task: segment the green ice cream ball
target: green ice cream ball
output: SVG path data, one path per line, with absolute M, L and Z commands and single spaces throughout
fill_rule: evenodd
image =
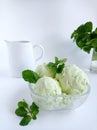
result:
M 84 71 L 80 69 L 80 68 L 75 65 L 69 65 L 65 66 L 65 67 L 62 72 L 62 73 L 56 75 L 56 78 L 59 82 L 62 88 L 62 91 L 68 94 L 72 94 L 76 93 L 74 94 L 79 94 L 83 92 L 89 84 L 89 80 L 87 76 L 84 72 Z
M 47 64 L 44 63 L 44 64 L 37 66 L 36 71 L 37 74 L 41 77 L 46 76 L 50 77 L 54 77 L 54 75 L 52 71 L 48 68 Z
M 36 82 L 34 89 L 34 92 L 40 95 L 44 96 L 48 96 L 61 95 L 62 94 L 61 90 L 61 86 L 60 88 L 58 81 L 50 77 L 47 77 L 45 76 L 41 78 Z

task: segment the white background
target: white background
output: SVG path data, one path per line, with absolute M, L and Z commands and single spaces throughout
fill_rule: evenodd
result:
M 16 107 L 16 102 L 25 97 L 30 103 L 31 99 L 28 90 L 27 85 L 22 79 L 18 79 L 10 77 L 9 74 L 10 73 L 9 68 L 8 55 L 7 48 L 3 40 L 29 40 L 35 43 L 40 43 L 44 46 L 45 52 L 43 59 L 37 64 L 54 59 L 55 56 L 62 57 L 67 57 L 69 63 L 75 63 L 84 70 L 89 68 L 91 58 L 91 54 L 87 54 L 76 47 L 76 45 L 70 41 L 70 36 L 74 29 L 81 24 L 88 21 L 92 21 L 95 29 L 97 25 L 97 0 L 0 0 L 0 58 L 0 107 L 0 129 L 5 130 L 11 129 L 18 130 L 26 130 L 24 129 L 31 130 L 31 129 L 38 130 L 54 130 L 52 129 L 60 130 L 58 129 L 67 130 L 97 130 L 97 102 L 96 104 L 97 96 L 97 75 L 87 72 L 92 86 L 91 93 L 86 103 L 75 111 L 69 112 L 41 112 L 37 120 L 32 122 L 29 126 L 25 127 L 20 127 L 18 124 L 21 119 L 14 115 L 14 110 Z
M 56 52 L 57 47 L 54 46 L 58 43 L 61 47 L 61 44 L 66 43 L 65 41 L 69 39 L 71 34 L 79 25 L 88 21 L 92 21 L 94 26 L 94 29 L 97 25 L 97 17 L 96 0 L 0 0 L 0 40 L 31 40 L 34 44 L 39 43 L 43 45 L 45 49 L 48 48 L 51 50 L 53 47 Z M 4 68 L 8 68 L 8 63 L 7 59 L 8 59 L 7 55 L 4 53 L 7 51 L 5 47 L 0 47 L 0 53 L 1 65 L 6 67 Z M 51 54 L 49 50 L 44 52 L 48 53 L 48 59 L 50 56 L 53 57 L 57 54 Z M 2 52 L 3 54 L 3 60 L 2 57 Z M 64 51 L 66 50 L 64 47 Z

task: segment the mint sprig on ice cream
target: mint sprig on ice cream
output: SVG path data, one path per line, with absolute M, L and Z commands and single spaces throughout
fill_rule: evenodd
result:
M 58 57 L 55 57 L 55 61 L 54 62 L 50 62 L 46 64 L 46 63 L 43 64 L 38 66 L 36 69 L 37 75 L 38 73 L 40 77 L 47 76 L 54 78 L 55 78 L 57 73 L 61 73 L 65 66 L 65 62 L 68 60 L 65 58 L 59 60 Z
M 40 65 L 36 68 L 36 72 L 35 72 L 31 70 L 25 70 L 22 72 L 22 76 L 24 80 L 30 83 L 36 83 L 39 78 L 45 76 L 47 76 L 55 78 L 55 77 L 57 73 L 61 73 L 65 65 L 65 63 L 67 59 L 66 58 L 59 60 L 56 56 L 55 58 L 55 62 L 50 62 L 47 64 L 43 63 L 45 64 Z
M 56 56 L 55 58 L 55 62 L 53 63 L 54 62 L 49 62 L 47 65 L 50 70 L 54 73 L 54 77 L 56 74 L 57 73 L 61 73 L 65 65 L 65 63 L 67 59 L 66 58 L 59 60 Z
M 84 72 L 83 70 L 82 70 L 77 66 L 73 64 L 69 65 L 65 65 L 66 59 L 67 58 L 61 59 L 61 60 L 56 57 L 54 62 L 45 63 L 41 65 L 37 66 L 36 70 L 35 72 L 31 70 L 24 70 L 22 74 L 25 81 L 29 82 L 30 83 L 34 83 L 35 85 L 35 92 L 41 95 L 48 95 L 49 97 L 49 94 L 47 94 L 50 90 L 50 95 L 53 95 L 54 95 L 52 89 L 54 87 L 55 89 L 59 87 L 61 89 L 61 93 L 59 94 L 68 94 L 72 95 L 79 94 L 83 93 L 86 88 L 89 84 L 89 80 L 87 76 Z M 52 92 L 52 94 L 51 94 L 51 90 Z M 52 88 L 52 84 L 53 86 Z M 45 89 L 46 87 L 46 91 Z M 55 87 L 56 86 L 58 87 Z

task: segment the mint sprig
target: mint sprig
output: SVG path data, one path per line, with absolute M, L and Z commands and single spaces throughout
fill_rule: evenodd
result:
M 90 52 L 92 48 L 96 50 L 94 51 L 97 51 L 97 27 L 93 32 L 93 24 L 90 20 L 89 22 L 85 22 L 87 23 L 81 25 L 75 30 L 74 31 L 71 35 L 71 39 L 73 39 L 73 40 L 79 48 L 88 53 L 90 53 Z
M 25 100 L 18 102 L 18 107 L 15 111 L 15 114 L 18 116 L 22 117 L 22 119 L 19 124 L 22 126 L 25 126 L 29 124 L 32 119 L 35 120 L 37 119 L 37 115 L 39 112 L 39 108 L 34 102 L 29 106 Z
M 57 73 L 61 73 L 65 65 L 65 62 L 68 60 L 66 58 L 59 60 L 58 57 L 55 57 L 55 62 L 49 62 L 47 65 L 49 68 L 54 74 L 55 76 L 56 74 Z

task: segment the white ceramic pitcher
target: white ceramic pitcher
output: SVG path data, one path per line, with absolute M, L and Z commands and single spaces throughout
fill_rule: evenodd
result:
M 12 74 L 13 77 L 22 77 L 22 71 L 26 69 L 29 69 L 34 70 L 35 66 L 35 62 L 39 60 L 43 57 L 44 47 L 43 49 L 42 45 L 38 44 L 32 44 L 32 42 L 28 41 L 5 41 L 7 45 L 8 49 L 9 61 Z M 39 56 L 35 59 L 34 52 L 33 54 L 34 49 L 38 49 L 39 47 L 41 50 L 40 54 L 38 53 Z

